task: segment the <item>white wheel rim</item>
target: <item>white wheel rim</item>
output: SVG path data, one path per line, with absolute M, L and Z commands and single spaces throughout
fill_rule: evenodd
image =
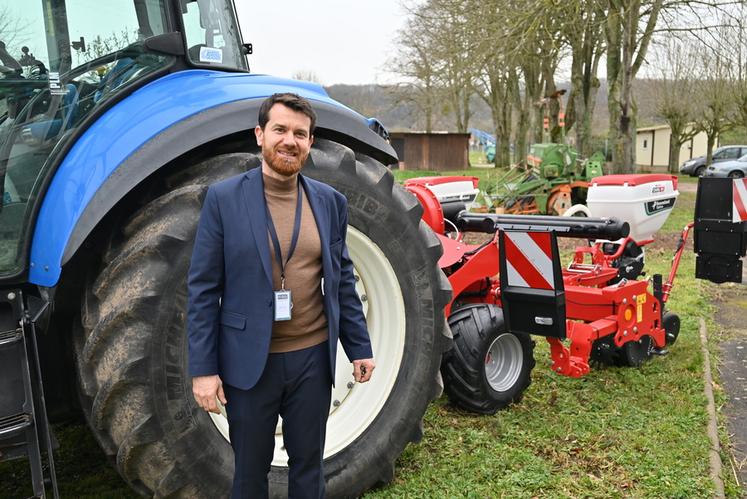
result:
M 497 392 L 505 392 L 512 388 L 516 383 L 520 375 L 523 364 L 523 351 L 520 343 L 517 337 L 509 333 L 503 333 L 494 339 L 489 348 L 485 360 L 485 370 L 486 380 L 493 390 Z
M 325 459 L 346 448 L 366 430 L 381 410 L 394 386 L 404 353 L 406 318 L 403 298 L 395 271 L 380 248 L 364 234 L 353 227 L 349 226 L 346 240 L 357 281 L 356 290 L 361 300 L 366 317 L 376 362 L 376 369 L 370 382 L 363 384 L 354 383 L 352 365 L 345 356 L 342 347 L 338 342 L 335 383 L 332 394 L 324 454 Z M 277 425 L 273 466 L 287 466 L 288 460 L 282 441 L 281 420 Z M 221 415 L 210 414 L 214 424 L 224 438 L 229 441 L 228 424 L 224 409 L 221 405 Z

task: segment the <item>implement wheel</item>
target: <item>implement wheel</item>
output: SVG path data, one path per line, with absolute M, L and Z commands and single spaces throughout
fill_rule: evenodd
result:
M 527 335 L 507 331 L 504 324 L 502 310 L 494 305 L 480 304 L 465 307 L 458 310 L 448 318 L 454 339 L 454 348 L 445 354 L 441 369 L 446 393 L 452 403 L 464 409 L 481 414 L 492 414 L 520 400 L 524 392 L 531 382 L 531 372 L 535 364 L 533 355 L 534 341 Z
M 675 343 L 678 337 L 680 330 L 680 318 L 675 314 L 671 312 L 664 312 L 662 319 L 662 325 L 665 330 L 666 345 L 669 346 Z
M 83 409 L 99 443 L 113 460 L 122 476 L 141 494 L 159 497 L 227 497 L 234 471 L 226 418 L 201 411 L 194 401 L 187 372 L 186 311 L 186 279 L 199 213 L 208 185 L 261 164 L 259 153 L 243 153 L 217 156 L 186 168 L 164 181 L 165 194 L 152 198 L 112 233 L 100 261 L 91 272 L 82 313 L 82 325 L 75 340 Z M 329 183 L 348 197 L 350 226 L 347 240 L 357 279 L 357 287 L 366 314 L 378 368 L 371 382 L 361 385 L 352 382 L 352 367 L 344 357 L 338 360 L 324 456 L 329 498 L 357 496 L 373 485 L 393 479 L 395 461 L 408 442 L 421 438 L 422 418 L 429 402 L 439 394 L 438 376 L 441 354 L 449 342 L 442 309 L 451 297 L 449 283 L 436 264 L 442 251 L 438 240 L 420 220 L 422 209 L 415 199 L 394 183 L 392 175 L 383 165 L 334 142 L 317 138 L 303 174 Z M 278 432 L 269 480 L 272 497 L 287 495 L 287 458 Z

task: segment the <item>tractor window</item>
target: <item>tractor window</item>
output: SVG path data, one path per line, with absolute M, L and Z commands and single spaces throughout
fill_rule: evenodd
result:
M 0 31 L 0 195 L 0 276 L 17 273 L 24 268 L 24 240 L 30 237 L 33 207 L 51 163 L 50 158 L 63 148 L 62 144 L 78 130 L 87 116 L 103 106 L 118 94 L 172 61 L 173 57 L 146 52 L 143 42 L 146 38 L 171 31 L 168 25 L 164 0 L 43 0 L 34 2 L 10 0 L 9 5 L 0 7 L 3 22 L 0 26 L 12 26 L 12 30 Z
M 241 37 L 233 9 L 232 3 L 224 0 L 181 0 L 183 20 L 188 51 L 190 61 L 196 65 L 214 67 L 227 67 L 244 70 L 248 69 L 245 57 L 241 48 Z

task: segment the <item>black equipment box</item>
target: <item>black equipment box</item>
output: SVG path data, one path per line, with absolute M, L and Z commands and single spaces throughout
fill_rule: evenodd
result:
M 715 178 L 700 178 L 698 185 L 695 212 L 694 239 L 694 250 L 697 254 L 696 263 L 696 278 L 709 280 L 716 283 L 731 282 L 742 283 L 742 258 L 747 250 L 747 221 L 734 221 L 737 204 L 742 202 L 736 183 L 745 181 L 743 179 Z

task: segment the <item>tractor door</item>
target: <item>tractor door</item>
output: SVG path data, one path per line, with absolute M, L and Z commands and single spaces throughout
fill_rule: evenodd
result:
M 26 268 L 26 255 L 36 207 L 58 163 L 72 146 L 83 129 L 121 96 L 155 77 L 171 65 L 176 57 L 149 50 L 144 42 L 151 37 L 175 31 L 165 0 L 108 0 L 102 3 L 79 0 L 10 0 L 0 9 L 4 25 L 18 27 L 0 34 L 0 280 L 18 277 Z M 95 164 L 80 165 L 80 176 L 95 168 Z M 70 191 L 70 207 L 74 207 L 77 193 Z

